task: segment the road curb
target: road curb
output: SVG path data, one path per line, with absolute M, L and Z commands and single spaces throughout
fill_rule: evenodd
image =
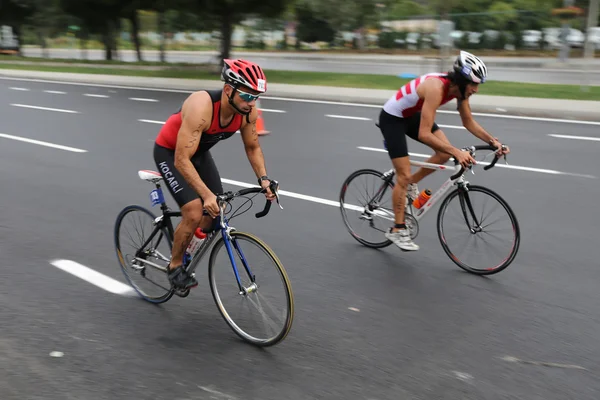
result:
M 477 94 L 471 99 L 471 108 L 474 113 L 486 113 L 580 120 L 600 121 L 600 101 L 591 101 L 533 98 L 528 98 L 504 96 L 489 96 Z M 158 78 L 112 75 L 64 73 L 39 71 L 10 70 L 0 69 L 0 78 L 11 79 L 36 79 L 46 81 L 96 85 L 118 86 L 143 89 L 170 90 L 189 92 L 204 89 L 217 89 L 222 87 L 223 83 L 217 80 L 201 80 L 170 78 Z M 381 106 L 390 97 L 396 93 L 396 89 L 390 90 L 346 88 L 319 86 L 296 85 L 271 83 L 266 98 L 278 97 L 283 98 L 338 102 Z M 456 103 L 452 102 L 441 107 L 442 110 L 456 110 Z

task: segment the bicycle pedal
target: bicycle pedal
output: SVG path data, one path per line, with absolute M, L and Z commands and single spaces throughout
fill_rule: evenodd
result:
M 176 289 L 174 293 L 178 296 L 182 298 L 184 298 L 188 296 L 190 292 L 190 289 Z

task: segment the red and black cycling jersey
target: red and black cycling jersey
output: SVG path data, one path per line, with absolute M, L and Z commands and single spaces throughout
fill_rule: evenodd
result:
M 199 145 L 196 153 L 206 152 L 219 141 L 224 140 L 230 137 L 240 129 L 243 121 L 243 115 L 236 113 L 230 122 L 227 126 L 221 126 L 220 120 L 220 116 L 222 89 L 220 90 L 209 90 L 205 91 L 211 96 L 213 112 L 210 126 L 206 131 L 202 133 Z M 182 122 L 181 114 L 182 110 L 181 107 L 177 112 L 171 115 L 167 120 L 161 129 L 156 139 L 156 144 L 162 147 L 169 149 L 174 150 L 176 146 L 177 138 Z M 249 114 L 246 119 L 249 123 Z

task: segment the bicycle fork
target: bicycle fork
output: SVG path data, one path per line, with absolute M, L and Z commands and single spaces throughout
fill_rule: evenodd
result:
M 479 221 L 476 215 L 471 202 L 466 185 L 462 186 L 464 187 L 459 188 L 459 199 L 464 219 L 468 229 L 473 234 L 477 233 L 482 232 L 481 221 Z M 472 225 L 469 221 L 469 214 L 470 214 L 473 222 Z

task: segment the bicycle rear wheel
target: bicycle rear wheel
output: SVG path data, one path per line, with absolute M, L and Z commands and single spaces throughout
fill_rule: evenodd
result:
M 520 229 L 516 216 L 510 207 L 502 197 L 493 191 L 485 187 L 474 185 L 469 185 L 467 190 L 459 188 L 448 195 L 441 204 L 437 222 L 438 235 L 443 249 L 453 262 L 461 268 L 476 275 L 488 275 L 495 274 L 503 270 L 511 264 L 518 251 L 520 243 Z M 477 252 L 479 253 L 483 261 L 476 261 Z
M 343 183 L 339 198 L 341 212 L 344 223 L 352 237 L 365 246 L 373 248 L 384 248 L 393 243 L 384 236 L 387 229 L 394 224 L 394 213 L 392 199 L 392 193 L 394 185 L 392 181 L 384 179 L 384 174 L 376 170 L 368 169 L 361 169 L 351 174 Z M 357 229 L 363 229 L 364 233 L 358 234 Z
M 148 210 L 140 206 L 133 205 L 124 208 L 119 214 L 116 220 L 114 231 L 115 248 L 121 269 L 129 283 L 143 299 L 152 303 L 164 303 L 172 297 L 174 292 L 167 278 L 166 269 L 170 259 L 172 244 L 170 237 L 166 228 L 159 229 L 154 223 L 156 217 Z
M 231 240 L 219 238 L 212 249 L 209 261 L 209 279 L 211 291 L 215 302 L 223 318 L 234 332 L 245 341 L 260 347 L 272 346 L 283 340 L 288 334 L 291 328 L 294 314 L 294 303 L 291 285 L 285 269 L 273 251 L 263 242 L 252 234 L 236 231 L 230 231 Z M 282 306 L 283 310 L 274 311 L 276 305 Z M 276 295 L 280 296 L 281 300 L 275 300 Z M 262 317 L 262 322 L 257 322 L 258 317 Z M 240 311 L 235 310 L 236 303 L 239 307 Z M 258 332 L 264 327 L 264 334 Z M 221 278 L 218 285 L 217 278 Z

